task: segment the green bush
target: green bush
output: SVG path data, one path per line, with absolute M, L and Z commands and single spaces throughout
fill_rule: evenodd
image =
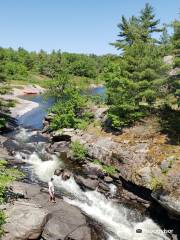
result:
M 104 164 L 103 169 L 107 174 L 113 175 L 117 173 L 117 172 L 116 168 L 112 165 L 105 165 Z
M 1 204 L 5 201 L 6 195 L 6 191 L 7 187 L 10 183 L 12 181 L 20 178 L 24 176 L 23 175 L 19 170 L 11 168 L 11 169 L 6 167 L 7 162 L 3 160 L 0 160 L 0 204 Z M 1 212 L 0 210 L 0 237 L 3 233 L 2 225 L 5 223 L 5 215 L 2 210 Z
M 79 118 L 75 126 L 76 128 L 82 130 L 86 130 L 89 125 L 89 122 L 83 119 L 79 120 Z
M 88 154 L 88 152 L 84 145 L 82 144 L 78 141 L 73 141 L 75 142 L 71 143 L 71 149 L 73 153 L 73 157 L 77 160 L 85 160 L 85 159 Z
M 151 181 L 151 187 L 152 191 L 156 191 L 162 188 L 163 186 L 162 180 L 156 177 L 153 177 Z

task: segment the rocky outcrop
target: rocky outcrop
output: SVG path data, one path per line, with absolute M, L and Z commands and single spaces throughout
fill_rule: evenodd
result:
M 50 203 L 48 201 L 48 195 L 46 189 L 42 189 L 36 185 L 32 185 L 20 182 L 14 182 L 11 187 L 14 193 L 20 195 L 25 198 L 22 200 L 15 201 L 13 205 L 11 204 L 7 205 L 6 209 L 6 213 L 8 216 L 8 222 L 4 225 L 6 234 L 1 240 L 18 240 L 37 239 L 41 236 L 46 240 L 62 240 L 66 239 L 79 240 L 85 240 L 83 239 L 91 240 L 91 230 L 87 222 L 86 218 L 79 209 L 65 202 L 61 199 L 56 198 L 56 204 Z
M 131 129 L 125 130 L 125 132 L 118 136 L 114 136 L 111 134 L 96 135 L 90 132 L 84 132 L 80 130 L 66 129 L 54 132 L 52 135 L 52 140 L 57 139 L 63 139 L 63 136 L 68 137 L 68 142 L 78 141 L 85 146 L 88 151 L 88 154 L 91 159 L 98 159 L 102 164 L 95 164 L 94 161 L 86 161 L 83 168 L 87 175 L 97 175 L 101 173 L 103 164 L 113 166 L 118 170 L 118 179 L 120 177 L 138 186 L 146 188 L 154 191 L 162 187 L 167 192 L 170 199 L 176 199 L 176 201 L 180 201 L 179 196 L 180 196 L 179 192 L 180 190 L 179 186 L 180 178 L 180 163 L 179 159 L 180 147 L 178 146 L 174 147 L 166 143 L 166 137 L 157 133 L 157 122 L 152 122 L 152 126 L 149 122 L 147 124 L 136 126 Z M 166 209 L 172 214 L 170 203 L 166 202 L 170 207 Z M 116 174 L 109 175 L 114 179 Z M 180 213 L 177 207 L 176 215 Z M 55 151 L 58 152 L 58 143 Z M 107 179 L 107 182 L 111 182 L 111 179 Z
M 136 168 L 146 165 L 146 155 L 148 151 L 148 143 L 138 143 L 134 146 L 130 146 L 125 143 L 118 143 L 113 141 L 111 137 L 97 137 L 93 135 L 88 133 L 84 133 L 80 130 L 66 129 L 55 132 L 52 136 L 52 139 L 56 138 L 63 139 L 63 135 L 69 137 L 72 142 L 77 141 L 85 145 L 88 151 L 89 156 L 94 159 L 98 159 L 105 164 L 109 165 L 113 165 L 120 170 L 121 176 L 127 180 L 131 181 L 135 181 L 133 174 L 134 174 Z M 58 151 L 58 148 L 55 149 Z M 97 164 L 96 167 L 97 169 Z
M 16 201 L 13 206 L 9 206 L 9 210 L 8 208 L 6 212 L 7 218 L 6 223 L 4 226 L 4 230 L 6 234 L 3 238 L 3 240 L 7 240 L 26 239 L 36 239 L 41 235 L 44 226 L 47 221 L 48 217 L 48 213 L 47 211 L 36 204 L 23 200 L 24 201 Z

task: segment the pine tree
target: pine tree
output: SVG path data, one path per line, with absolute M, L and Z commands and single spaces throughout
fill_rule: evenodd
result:
M 151 34 L 155 32 L 162 32 L 162 29 L 158 27 L 158 25 L 160 21 L 158 18 L 156 21 L 155 17 L 154 10 L 152 6 L 148 3 L 145 6 L 145 8 L 141 10 L 140 21 L 143 30 L 142 33 L 142 37 L 143 41 L 146 41 L 152 38 Z
M 119 35 L 121 39 L 114 46 L 123 50 L 123 54 L 119 59 L 119 64 L 114 65 L 106 76 L 107 87 L 108 91 L 109 117 L 114 127 L 122 127 L 130 124 L 146 115 L 160 100 L 164 93 L 164 86 L 166 82 L 166 67 L 163 61 L 160 47 L 155 42 L 151 35 L 155 31 L 160 31 L 157 25 L 160 21 L 155 20 L 155 16 L 153 13 L 153 8 L 147 4 L 141 12 L 140 18 L 133 17 L 128 21 L 123 17 L 120 25 L 121 31 Z M 129 30 L 133 28 L 133 32 Z
M 140 38 L 142 29 L 139 23 L 139 20 L 134 16 L 133 15 L 130 19 L 126 19 L 125 16 L 122 16 L 121 23 L 118 24 L 118 29 L 119 27 L 120 31 L 118 35 L 119 39 L 114 43 L 111 43 L 118 49 L 123 49 L 127 46 L 131 46 L 134 42 L 135 40 Z
M 163 30 L 164 29 L 158 27 L 159 21 L 159 19 L 155 19 L 154 9 L 148 4 L 146 4 L 144 9 L 141 10 L 140 15 L 139 17 L 132 16 L 132 17 L 128 19 L 127 20 L 125 16 L 122 16 L 121 21 L 118 25 L 118 27 L 120 31 L 118 35 L 119 39 L 114 43 L 111 45 L 113 45 L 118 49 L 120 49 L 125 50 L 126 46 L 131 46 L 136 40 L 140 40 L 144 42 L 146 42 L 150 40 L 156 40 L 152 38 L 152 33 L 157 32 L 162 32 Z
M 174 93 L 173 94 L 175 98 L 177 100 L 172 102 L 176 103 L 180 108 L 180 21 L 176 20 L 173 24 L 174 31 L 172 39 L 173 50 L 172 52 L 174 56 L 174 64 L 173 69 L 174 67 L 173 73 L 169 80 L 169 84 L 170 94 Z
M 173 52 L 175 56 L 175 67 L 180 67 L 180 21 L 178 21 L 176 20 L 173 24 L 174 30 L 173 39 L 172 37 L 173 48 Z

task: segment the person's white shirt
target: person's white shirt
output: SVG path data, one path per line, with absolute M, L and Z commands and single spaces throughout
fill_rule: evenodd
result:
M 54 193 L 54 185 L 52 181 L 50 181 L 48 182 L 49 190 L 50 192 Z

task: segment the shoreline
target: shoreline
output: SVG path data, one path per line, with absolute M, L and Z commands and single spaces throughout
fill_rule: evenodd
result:
M 91 84 L 89 85 L 89 89 L 99 88 L 104 87 L 105 87 L 104 84 L 100 83 L 98 84 Z
M 17 88 L 13 88 L 11 93 L 7 94 L 2 96 L 3 99 L 8 100 L 13 100 L 16 102 L 14 107 L 11 107 L 10 110 L 10 116 L 17 119 L 35 108 L 39 107 L 39 103 L 34 102 L 29 100 L 21 99 L 20 96 L 24 96 L 32 94 L 35 95 L 43 94 L 42 93 L 46 90 L 40 87 L 41 86 L 36 85 L 34 86 L 30 85 L 28 86 L 22 86 L 21 85 L 22 89 Z
M 22 99 L 18 97 L 16 97 L 15 100 L 19 101 L 17 102 L 15 107 L 10 108 L 11 112 L 11 116 L 17 119 L 35 108 L 39 107 L 39 104 L 38 103 L 27 100 Z

